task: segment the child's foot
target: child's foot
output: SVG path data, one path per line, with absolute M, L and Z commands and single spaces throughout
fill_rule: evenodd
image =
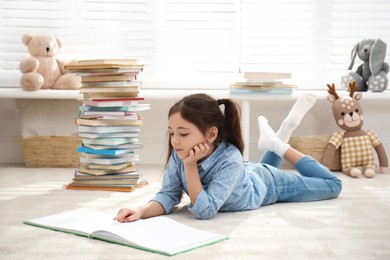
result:
M 304 94 L 299 97 L 290 111 L 288 115 L 284 120 L 281 125 L 280 129 L 277 131 L 276 135 L 283 141 L 288 142 L 289 139 L 292 133 L 299 125 L 301 121 L 305 115 L 312 107 L 315 104 L 316 100 L 316 96 L 311 94 Z
M 258 125 L 260 133 L 260 136 L 258 142 L 258 149 L 261 151 L 271 151 L 277 154 L 278 156 L 283 157 L 284 154 L 290 146 L 288 143 L 284 142 L 277 137 L 275 133 L 272 129 L 268 124 L 268 120 L 263 116 L 259 116 L 258 119 Z

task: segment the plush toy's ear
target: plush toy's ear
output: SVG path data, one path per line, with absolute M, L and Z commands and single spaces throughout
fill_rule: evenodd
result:
M 30 45 L 29 44 L 29 43 L 33 37 L 32 35 L 28 34 L 24 34 L 22 37 L 22 43 L 26 46 Z
M 353 67 L 355 59 L 356 58 L 359 46 L 359 43 L 357 43 L 354 47 L 351 52 L 351 61 L 349 67 L 348 65 L 348 70 L 351 70 Z
M 336 91 L 336 89 L 334 83 L 331 84 L 333 85 L 327 84 L 328 88 L 328 94 L 327 99 L 332 103 L 334 103 L 339 97 Z
M 386 54 L 386 44 L 383 40 L 377 39 L 374 43 L 371 49 L 369 60 L 369 64 L 371 72 L 374 75 L 378 74 L 381 69 L 382 69 Z
M 58 48 L 62 48 L 63 44 L 63 42 L 61 38 L 56 38 L 57 44 L 58 44 Z

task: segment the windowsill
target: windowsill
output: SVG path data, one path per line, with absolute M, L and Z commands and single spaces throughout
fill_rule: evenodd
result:
M 181 89 L 142 89 L 139 95 L 147 99 L 176 99 L 185 95 L 203 92 L 218 98 L 224 97 L 228 97 L 240 100 L 294 100 L 299 96 L 305 93 L 311 93 L 316 95 L 318 99 L 327 99 L 327 91 L 323 90 L 309 90 L 297 89 L 290 93 L 284 93 L 278 94 L 274 93 L 238 94 L 232 94 L 226 89 L 193 89 L 189 90 Z M 83 95 L 77 90 L 55 90 L 47 89 L 49 90 L 25 91 L 19 88 L 0 88 L 0 99 L 57 99 L 82 99 Z M 372 92 L 364 92 L 364 99 L 386 100 L 390 100 L 390 90 L 378 93 Z M 339 90 L 340 94 L 344 92 L 347 96 L 347 92 L 343 90 Z

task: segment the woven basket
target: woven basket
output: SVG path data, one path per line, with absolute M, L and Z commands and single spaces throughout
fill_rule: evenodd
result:
M 289 143 L 292 147 L 301 152 L 310 156 L 320 162 L 322 162 L 323 157 L 327 146 L 331 136 L 327 136 L 294 136 L 290 138 Z M 337 149 L 333 162 L 329 168 L 330 170 L 335 171 L 340 171 L 341 169 L 340 153 Z
M 36 136 L 38 137 L 23 138 L 22 137 L 20 141 L 22 153 L 23 154 L 26 166 L 31 167 L 37 167 L 64 168 L 71 168 L 78 167 L 80 155 L 77 151 L 77 147 L 81 146 L 81 138 L 74 136 Z

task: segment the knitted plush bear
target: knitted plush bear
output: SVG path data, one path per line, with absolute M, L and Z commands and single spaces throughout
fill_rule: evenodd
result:
M 333 135 L 329 141 L 325 151 L 322 163 L 329 168 L 332 163 L 336 150 L 340 148 L 341 156 L 341 164 L 342 172 L 353 177 L 359 177 L 362 173 L 369 178 L 374 177 L 375 173 L 375 159 L 374 148 L 378 156 L 380 167 L 382 173 L 386 172 L 388 167 L 388 160 L 386 152 L 383 145 L 376 134 L 370 130 L 364 131 L 362 127 L 364 120 L 363 111 L 360 102 L 362 96 L 362 92 L 358 92 L 354 95 L 358 88 L 355 81 L 349 83 L 350 95 L 345 97 L 339 97 L 336 92 L 334 84 L 328 86 L 328 100 L 333 103 L 332 108 L 334 117 L 338 126 L 346 131 L 338 132 Z
M 20 80 L 20 83 L 23 90 L 30 91 L 41 89 L 76 89 L 81 88 L 80 77 L 70 73 L 66 73 L 64 62 L 57 58 L 56 57 L 57 52 L 62 46 L 62 42 L 60 39 L 50 35 L 37 35 L 33 36 L 25 33 L 22 38 L 23 44 L 27 46 L 30 57 L 20 62 L 19 69 L 23 74 Z

